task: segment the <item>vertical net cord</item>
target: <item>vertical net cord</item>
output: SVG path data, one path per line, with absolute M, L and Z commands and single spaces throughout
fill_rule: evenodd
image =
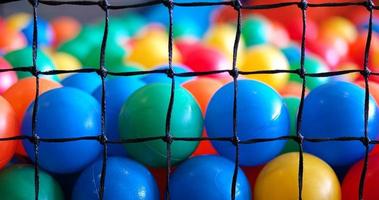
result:
M 300 131 L 301 127 L 303 111 L 305 94 L 306 85 L 306 81 L 304 65 L 305 59 L 305 50 L 306 28 L 306 10 L 308 5 L 306 0 L 301 0 L 301 1 L 298 5 L 301 10 L 302 14 L 302 32 L 301 45 L 301 49 L 300 68 L 299 75 L 302 80 L 302 87 L 300 103 L 298 111 L 296 127 L 296 139 L 299 146 L 299 156 L 298 177 L 298 200 L 302 200 L 303 178 L 303 167 L 304 169 L 303 162 L 303 137 Z
M 107 159 L 107 138 L 105 134 L 105 126 L 106 118 L 105 120 L 106 108 L 106 97 L 105 80 L 107 73 L 105 65 L 105 55 L 107 42 L 108 32 L 109 18 L 108 1 L 106 0 L 102 0 L 104 1 L 99 2 L 99 6 L 104 10 L 105 14 L 104 34 L 103 35 L 100 54 L 100 59 L 98 75 L 99 74 L 101 78 L 102 95 L 101 96 L 101 135 L 99 139 L 101 144 L 103 145 L 102 167 L 101 171 L 100 182 L 99 199 L 102 200 L 104 197 L 105 179 L 106 175 Z
M 237 14 L 237 24 L 234 44 L 233 49 L 232 71 L 231 69 L 230 73 L 233 79 L 233 137 L 232 141 L 236 148 L 235 149 L 235 163 L 232 181 L 231 188 L 231 199 L 233 200 L 235 199 L 236 191 L 236 187 L 238 175 L 239 163 L 239 142 L 237 126 L 238 119 L 237 116 L 237 107 L 238 83 L 237 78 L 238 80 L 238 73 L 237 62 L 238 50 L 241 33 L 241 8 L 242 4 L 239 0 L 235 0 L 233 3 L 234 9 L 236 10 Z
M 39 198 L 39 161 L 38 157 L 39 151 L 39 138 L 37 132 L 37 117 L 39 94 L 39 74 L 37 66 L 38 46 L 38 25 L 37 8 L 39 3 L 38 0 L 33 0 L 35 1 L 30 1 L 33 7 L 33 30 L 32 53 L 32 65 L 33 63 L 32 72 L 33 76 L 35 76 L 36 84 L 35 95 L 33 107 L 32 118 L 32 141 L 34 145 L 34 158 L 35 156 L 34 165 L 34 169 L 35 195 L 35 199 L 38 200 Z
M 370 71 L 368 67 L 370 46 L 371 46 L 372 28 L 373 3 L 371 0 L 367 0 L 367 4 L 366 7 L 369 12 L 369 15 L 368 30 L 365 48 L 364 57 L 364 70 L 362 75 L 364 76 L 365 86 L 364 110 L 364 137 L 361 141 L 362 143 L 365 147 L 365 151 L 364 164 L 361 173 L 359 185 L 359 191 L 358 196 L 359 200 L 363 200 L 364 190 L 365 179 L 367 171 L 368 163 L 369 149 L 370 139 L 368 135 L 368 126 L 369 104 L 369 79 Z
M 173 9 L 174 5 L 172 0 L 161 0 L 165 7 L 166 6 L 168 10 L 169 20 L 169 24 L 168 47 L 168 62 L 169 68 L 167 72 L 168 77 L 172 78 L 171 79 L 171 83 L 170 96 L 168 108 L 166 117 L 165 132 L 165 136 L 164 140 L 166 143 L 166 165 L 167 163 L 166 172 L 166 199 L 170 199 L 170 188 L 169 188 L 171 169 L 171 146 L 173 139 L 172 141 L 171 128 L 171 120 L 175 94 L 175 75 L 172 66 L 173 44 Z

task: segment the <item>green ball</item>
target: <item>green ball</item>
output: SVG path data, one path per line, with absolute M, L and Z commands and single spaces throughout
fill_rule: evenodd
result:
M 135 36 L 147 23 L 145 19 L 143 17 L 136 13 L 128 13 L 124 16 L 123 16 L 121 20 L 124 24 L 124 26 L 128 31 L 131 36 Z
M 124 57 L 126 56 L 126 51 L 120 46 L 112 42 L 108 42 L 105 51 L 105 66 L 107 69 L 111 69 L 113 67 L 122 66 L 124 61 Z M 91 48 L 83 63 L 84 64 L 84 68 L 98 68 L 100 64 L 100 59 L 101 45 L 97 45 Z
M 119 117 L 120 136 L 124 139 L 155 137 L 165 136 L 166 117 L 170 96 L 170 84 L 157 83 L 147 85 L 133 93 L 122 107 Z M 193 96 L 185 89 L 176 85 L 175 90 L 174 103 L 171 118 L 171 135 L 174 137 L 182 137 L 197 138 L 201 137 L 203 126 L 203 120 L 201 111 Z M 141 143 L 129 143 L 125 144 L 128 154 L 139 162 L 154 167 L 162 167 L 166 166 L 166 143 L 160 139 Z M 196 148 L 199 142 L 197 141 L 173 141 L 171 145 L 171 163 L 174 165 L 188 158 Z
M 32 54 L 32 47 L 29 46 L 24 48 L 9 52 L 3 57 L 14 67 L 12 68 L 23 67 L 29 67 L 33 65 Z M 51 59 L 44 53 L 40 50 L 37 50 L 37 60 L 36 64 L 39 71 L 44 71 L 55 70 L 55 67 Z M 17 74 L 18 78 L 21 79 L 32 76 L 33 75 L 29 72 L 24 72 L 18 71 Z M 41 75 L 41 77 L 52 80 L 56 81 L 60 81 L 57 75 Z
M 241 32 L 247 46 L 249 47 L 254 45 L 258 45 L 267 43 L 269 39 L 270 30 L 270 26 L 269 24 L 264 18 L 256 16 L 251 16 L 245 20 L 242 25 L 242 29 Z
M 304 68 L 307 74 L 308 73 L 318 73 L 325 72 L 329 71 L 326 65 L 319 58 L 312 56 L 306 56 L 304 62 Z M 311 90 L 323 84 L 327 83 L 330 79 L 329 77 L 306 77 L 306 87 Z M 302 79 L 296 74 L 290 74 L 290 80 L 291 82 L 295 82 L 302 83 Z M 300 61 L 295 63 L 290 63 L 290 68 L 291 70 L 295 70 L 300 68 Z
M 34 199 L 35 195 L 35 188 L 34 167 L 30 165 L 14 165 L 5 169 L 0 172 L 0 192 L 2 200 L 27 200 Z M 43 171 L 39 169 L 39 193 L 38 197 L 42 200 L 63 200 L 64 196 L 62 191 L 59 185 L 50 175 Z
M 285 97 L 284 100 L 285 103 L 288 109 L 288 110 L 290 117 L 290 136 L 296 136 L 296 130 L 297 118 L 298 108 L 300 104 L 300 98 L 290 96 L 292 97 Z M 292 140 L 288 140 L 288 141 L 282 151 L 282 153 L 295 152 L 299 151 L 299 148 L 298 143 Z
M 75 38 L 75 39 L 70 40 L 60 45 L 57 50 L 59 52 L 64 52 L 74 56 L 75 57 L 82 63 L 83 63 L 90 50 L 91 47 L 92 49 L 92 44 L 89 42 L 85 40 L 83 40 L 79 38 Z
M 103 29 L 98 27 L 98 26 L 91 24 L 93 25 L 87 25 L 82 27 L 81 31 L 77 37 L 78 40 L 83 42 L 84 41 L 92 45 L 97 45 L 101 43 L 103 37 L 104 31 Z

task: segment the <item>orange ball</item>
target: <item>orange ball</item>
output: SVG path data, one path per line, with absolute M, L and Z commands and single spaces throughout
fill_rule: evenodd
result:
M 0 138 L 7 138 L 17 136 L 19 133 L 18 125 L 17 124 L 16 115 L 13 109 L 9 103 L 2 97 L 0 95 L 0 111 L 1 109 L 0 116 Z M 16 147 L 18 141 L 16 140 L 9 140 L 7 141 L 0 141 L 0 169 L 4 167 L 11 159 L 15 153 Z
M 192 155 L 193 158 L 193 156 L 208 155 L 213 155 L 218 154 L 216 150 L 214 149 L 213 145 L 212 145 L 210 140 L 209 140 L 200 141 L 200 142 L 198 146 Z M 207 137 L 207 134 L 205 130 L 204 129 L 202 136 L 203 137 Z
M 26 39 L 22 33 L 18 32 L 17 31 L 6 26 L 2 26 L 1 28 L 0 26 L 0 32 L 2 35 L 0 38 L 0 51 L 2 51 L 4 53 L 18 49 L 25 47 L 27 44 L 27 43 Z
M 35 97 L 36 87 L 36 81 L 34 77 L 30 77 L 18 81 L 7 90 L 3 93 L 3 97 L 7 100 L 14 109 L 18 125 L 17 127 L 20 127 L 25 113 L 30 104 L 34 101 Z M 40 78 L 39 83 L 39 94 L 41 94 L 52 89 L 57 88 L 62 86 L 58 83 L 53 81 Z M 26 156 L 26 153 L 22 146 L 21 140 L 20 142 L 19 140 L 16 152 L 19 154 Z
M 183 87 L 187 89 L 194 96 L 198 103 L 201 109 L 203 114 L 205 114 L 206 109 L 209 102 L 211 98 L 218 89 L 222 87 L 223 84 L 219 81 L 214 79 L 202 77 L 196 79 L 194 79 L 187 82 L 183 84 Z
M 291 82 L 287 84 L 278 92 L 283 96 L 290 96 L 301 97 L 302 88 L 302 84 L 295 82 Z M 306 87 L 305 90 L 305 97 L 309 92 L 309 91 Z
M 66 16 L 62 16 L 52 20 L 50 24 L 55 35 L 55 37 L 54 46 L 58 46 L 58 45 L 75 37 L 80 31 L 80 23 L 75 19 L 71 17 Z

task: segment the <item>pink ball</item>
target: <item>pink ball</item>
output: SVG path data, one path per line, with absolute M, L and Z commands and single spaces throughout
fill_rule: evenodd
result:
M 6 72 L 0 72 L 0 94 L 1 94 L 5 91 L 11 86 L 18 81 L 17 76 L 15 71 L 8 71 Z M 0 70 L 9 69 L 13 68 L 11 66 L 4 58 L 0 57 Z

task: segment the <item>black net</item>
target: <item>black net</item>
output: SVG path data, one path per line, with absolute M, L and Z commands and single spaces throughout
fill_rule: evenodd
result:
M 258 143 L 279 140 L 292 140 L 299 144 L 298 188 L 300 200 L 302 197 L 303 173 L 303 141 L 314 142 L 337 141 L 360 141 L 366 148 L 363 167 L 360 179 L 358 199 L 363 199 L 363 191 L 368 163 L 369 144 L 378 144 L 379 140 L 373 140 L 369 138 L 367 129 L 369 104 L 369 76 L 378 76 L 379 72 L 371 72 L 368 67 L 368 60 L 373 26 L 373 11 L 379 9 L 371 0 L 354 2 L 309 3 L 305 0 L 271 4 L 249 5 L 243 5 L 240 0 L 218 2 L 196 1 L 189 3 L 181 3 L 170 0 L 156 0 L 140 3 L 120 5 L 110 5 L 107 0 L 91 1 L 70 1 L 28 0 L 33 9 L 33 21 L 34 27 L 32 49 L 33 66 L 27 66 L 10 69 L 0 69 L 0 72 L 15 71 L 22 71 L 31 73 L 35 77 L 36 85 L 36 94 L 33 112 L 32 129 L 32 136 L 19 136 L 8 138 L 1 138 L 0 141 L 15 140 L 28 140 L 34 144 L 35 160 L 34 164 L 35 170 L 35 199 L 38 199 L 39 187 L 39 164 L 38 157 L 40 142 L 67 142 L 81 140 L 95 140 L 103 145 L 103 157 L 99 194 L 101 200 L 104 196 L 104 188 L 107 164 L 107 144 L 138 143 L 155 140 L 163 140 L 167 145 L 167 160 L 166 177 L 167 181 L 166 198 L 170 199 L 169 177 L 171 172 L 171 142 L 176 141 L 192 141 L 215 140 L 234 143 L 236 159 L 231 191 L 231 199 L 235 199 L 239 162 L 239 144 L 245 144 Z M 38 9 L 39 3 L 50 6 L 69 5 L 87 6 L 91 5 L 100 7 L 104 12 L 105 24 L 101 47 L 99 67 L 95 69 L 61 70 L 41 71 L 37 70 L 36 62 L 38 45 L 37 41 L 38 35 L 37 23 L 38 19 Z M 102 85 L 101 118 L 101 134 L 96 137 L 85 137 L 56 139 L 40 138 L 36 131 L 39 94 L 39 75 L 54 75 L 55 74 L 74 73 L 97 73 L 101 78 Z M 133 76 L 156 73 L 166 74 L 171 79 L 171 92 L 166 120 L 165 136 L 160 137 L 138 138 L 114 141 L 108 140 L 105 134 L 105 128 L 106 98 L 105 79 L 107 75 L 120 76 Z M 172 63 L 173 53 L 173 28 L 174 24 L 173 11 L 176 7 L 200 7 L 203 6 L 227 6 L 233 8 L 237 15 L 236 22 L 236 30 L 233 52 L 232 69 L 228 70 L 202 71 L 179 73 L 174 72 Z M 296 136 L 290 136 L 245 140 L 239 140 L 237 130 L 237 98 L 238 84 L 237 79 L 239 75 L 258 74 L 277 74 L 284 73 L 295 74 L 302 79 L 301 99 L 297 117 Z M 124 72 L 117 72 L 107 71 L 105 64 L 105 49 L 107 45 L 109 17 L 109 10 L 129 9 L 157 5 L 164 5 L 167 9 L 167 13 L 169 17 L 168 54 L 168 69 L 159 70 Z M 304 68 L 307 24 L 307 9 L 322 7 L 346 7 L 349 6 L 365 7 L 369 13 L 368 28 L 364 57 L 363 70 L 345 70 L 317 73 L 307 73 Z M 241 14 L 243 10 L 253 10 L 274 9 L 290 6 L 297 6 L 302 15 L 301 19 L 302 27 L 301 49 L 300 68 L 295 70 L 273 70 L 251 71 L 239 71 L 237 65 L 238 47 L 241 35 Z M 306 86 L 306 77 L 326 77 L 337 76 L 352 73 L 358 73 L 364 78 L 365 86 L 364 113 L 364 137 L 313 138 L 303 137 L 300 131 Z M 181 77 L 200 76 L 221 73 L 227 73 L 233 78 L 234 86 L 233 120 L 233 137 L 227 138 L 211 138 L 207 137 L 197 138 L 185 138 L 173 137 L 170 132 L 171 128 L 171 117 L 175 95 L 175 77 Z M 3 0 L 0 4 L 12 3 L 20 0 Z

